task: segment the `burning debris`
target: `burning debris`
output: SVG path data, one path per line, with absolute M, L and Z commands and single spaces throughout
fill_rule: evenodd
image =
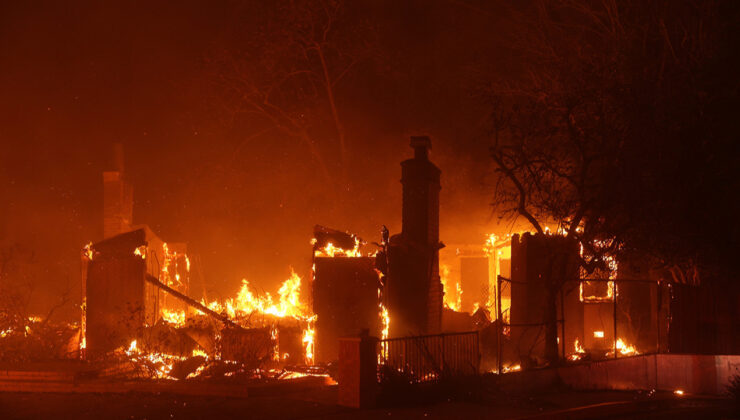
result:
M 279 288 L 275 297 L 269 293 L 256 294 L 245 278 L 235 298 L 198 302 L 186 295 L 191 262 L 185 252 L 173 250 L 166 242 L 155 248 L 146 240 L 147 230 L 141 229 L 114 237 L 100 243 L 87 245 L 83 251 L 88 274 L 86 278 L 86 308 L 82 323 L 86 326 L 80 348 L 90 358 L 106 360 L 111 357 L 138 366 L 131 374 L 162 379 L 182 379 L 222 373 L 231 376 L 239 372 L 257 377 L 274 376 L 289 364 L 309 366 L 313 364 L 314 324 L 316 318 L 304 303 L 301 293 L 301 278 L 291 269 L 290 277 Z M 144 266 L 146 260 L 163 262 L 161 269 Z M 113 342 L 121 342 L 125 339 L 127 344 L 108 350 Z M 130 268 L 126 271 L 110 272 L 123 265 Z M 134 295 L 126 291 L 136 284 Z M 110 295 L 117 288 L 122 292 Z

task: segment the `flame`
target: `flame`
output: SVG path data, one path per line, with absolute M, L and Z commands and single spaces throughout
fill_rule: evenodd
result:
M 455 282 L 456 290 L 456 294 L 457 300 L 453 300 L 452 295 L 450 288 L 449 281 L 449 275 L 450 271 L 448 266 L 444 264 L 440 264 L 440 280 L 442 284 L 443 288 L 443 293 L 444 306 L 454 311 L 459 311 L 461 306 L 458 306 L 458 302 L 460 299 L 460 294 L 461 288 L 459 283 Z
M 496 243 L 499 239 L 497 235 L 493 234 L 488 234 L 486 238 L 485 244 L 483 248 L 483 251 L 488 255 L 492 255 L 496 246 Z
M 625 342 L 622 338 L 618 338 L 616 345 L 617 349 L 621 355 L 635 355 L 639 354 L 639 353 L 634 345 L 630 345 L 625 343 Z
M 94 252 L 92 248 L 93 243 L 91 242 L 90 242 L 84 246 L 83 249 L 83 255 L 90 261 L 92 261 L 94 256 Z
M 580 343 L 578 338 L 576 338 L 574 344 L 574 354 L 570 354 L 570 360 L 575 361 L 580 360 L 583 356 L 585 354 L 585 350 L 584 349 Z
M 684 395 L 684 391 L 680 389 L 676 389 L 675 391 L 674 389 L 674 394 L 680 396 Z
M 353 249 L 345 249 L 338 247 L 336 247 L 330 242 L 323 248 L 316 249 L 314 252 L 314 257 L 328 257 L 332 258 L 337 257 L 347 257 L 354 258 L 363 256 L 360 250 L 361 242 L 359 238 L 355 237 L 354 239 L 355 243 Z M 315 237 L 312 241 L 312 244 L 315 244 Z
M 302 340 L 305 352 L 305 359 L 307 364 L 312 364 L 314 360 L 314 324 L 316 317 L 301 300 L 301 277 L 291 268 L 291 276 L 281 284 L 277 294 L 277 302 L 269 292 L 259 295 L 253 292 L 248 281 L 244 278 L 235 298 L 224 299 L 223 303 L 215 300 L 207 303 L 202 298 L 201 303 L 217 313 L 226 313 L 229 317 L 237 320 L 242 319 L 250 319 L 250 315 L 254 313 L 273 316 L 277 318 L 292 318 L 305 323 Z M 275 344 L 273 351 L 273 360 L 278 361 L 282 358 L 277 349 L 279 338 L 277 328 L 273 324 L 271 332 L 272 339 Z M 283 359 L 287 356 L 283 355 Z
M 463 292 L 460 282 L 456 283 L 456 287 L 457 295 L 456 306 L 458 309 L 462 307 L 462 294 Z
M 186 360 L 186 357 L 184 357 L 155 352 L 145 353 L 138 349 L 137 340 L 132 340 L 127 350 L 119 349 L 115 352 L 119 354 L 124 354 L 132 361 L 138 363 L 145 363 L 153 369 L 151 373 L 159 379 L 175 379 L 169 376 L 175 362 Z
M 133 251 L 134 255 L 139 256 L 143 259 L 146 259 L 147 249 L 146 245 L 143 245 L 138 247 Z
M 271 329 L 271 338 L 273 345 L 273 357 L 272 357 L 274 361 L 279 361 L 280 359 L 279 351 L 278 346 L 279 341 L 278 336 L 279 336 L 279 332 L 276 326 L 274 324 Z
M 594 331 L 593 334 L 595 338 L 604 338 L 604 331 Z
M 381 315 L 382 325 L 381 338 L 384 340 L 388 338 L 389 333 L 390 319 L 388 311 L 386 307 L 382 305 Z
M 194 349 L 192 352 L 192 356 L 194 357 L 201 356 L 206 358 L 207 359 L 209 358 L 208 354 L 204 351 L 200 349 Z
M 310 317 L 307 308 L 301 303 L 300 294 L 301 277 L 291 269 L 291 274 L 290 278 L 284 281 L 278 291 L 278 302 L 274 302 L 272 297 L 269 292 L 261 296 L 257 296 L 251 292 L 248 280 L 244 279 L 235 299 L 226 299 L 223 304 L 215 301 L 208 304 L 209 309 L 219 312 L 225 310 L 228 315 L 233 318 L 241 316 L 247 316 L 254 312 L 272 315 L 278 317 L 292 317 L 298 319 L 304 320 Z
M 130 356 L 131 355 L 136 352 L 138 352 L 137 347 L 137 340 L 132 340 L 127 351 L 126 350 L 126 354 Z
M 602 296 L 584 296 L 584 284 L 591 283 L 587 280 L 582 280 L 579 285 L 579 298 L 581 302 L 610 302 L 614 300 L 616 288 L 614 281 L 607 281 L 607 286 L 606 295 Z
M 186 321 L 186 314 L 184 310 L 177 311 L 164 308 L 161 311 L 162 319 L 167 322 L 175 325 L 176 326 L 180 327 L 184 325 Z
M 79 357 L 84 359 L 84 354 L 86 347 L 86 298 L 83 295 L 81 307 L 80 305 L 81 311 L 80 336 L 81 336 L 80 345 L 80 349 L 79 347 L 80 352 Z
M 521 365 L 517 364 L 517 365 L 508 366 L 504 366 L 502 369 L 502 373 L 507 373 L 511 372 L 520 371 L 521 369 Z
M 302 342 L 304 346 L 305 352 L 305 363 L 308 365 L 312 365 L 314 362 L 314 341 L 315 331 L 313 326 L 313 322 L 316 317 L 314 316 L 307 326 L 305 330 L 303 335 Z

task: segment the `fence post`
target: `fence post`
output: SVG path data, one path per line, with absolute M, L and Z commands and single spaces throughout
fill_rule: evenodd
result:
M 501 276 L 497 274 L 497 311 L 498 325 L 497 354 L 497 362 L 498 374 L 502 374 L 502 352 L 503 330 L 503 323 L 502 310 L 501 301 L 502 303 L 501 294 Z
M 561 313 L 561 339 L 562 357 L 564 361 L 566 359 L 565 340 L 566 342 L 565 333 L 565 328 L 564 305 L 564 297 L 565 281 L 561 285 L 560 293 Z
M 614 334 L 613 341 L 614 339 L 614 358 L 616 359 L 618 358 L 617 351 L 617 307 L 618 289 L 618 285 L 615 279 L 614 281 L 614 293 L 613 312 Z M 607 285 L 608 288 L 608 282 Z
M 339 338 L 338 401 L 339 405 L 357 408 L 364 408 L 375 407 L 378 389 L 377 369 L 377 352 L 378 338 L 369 336 L 365 331 L 360 337 Z

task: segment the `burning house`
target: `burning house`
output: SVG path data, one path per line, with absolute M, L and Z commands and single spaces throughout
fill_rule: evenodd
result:
M 126 178 L 124 170 L 123 150 L 120 144 L 114 147 L 114 170 L 103 172 L 103 240 L 86 246 L 82 253 L 83 274 L 82 283 L 85 298 L 83 318 L 83 341 L 88 357 L 97 357 L 129 342 L 131 337 L 140 336 L 144 325 L 153 325 L 162 317 L 184 311 L 187 305 L 148 280 L 154 279 L 184 295 L 188 295 L 190 267 L 185 244 L 169 244 L 164 242 L 145 225 L 135 226 L 133 222 L 133 188 Z

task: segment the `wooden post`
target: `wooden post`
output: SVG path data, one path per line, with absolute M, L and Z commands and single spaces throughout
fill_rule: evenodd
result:
M 497 315 L 499 323 L 499 331 L 497 343 L 497 354 L 498 374 L 502 374 L 502 353 L 503 329 L 503 320 L 501 302 L 501 276 L 497 274 Z

